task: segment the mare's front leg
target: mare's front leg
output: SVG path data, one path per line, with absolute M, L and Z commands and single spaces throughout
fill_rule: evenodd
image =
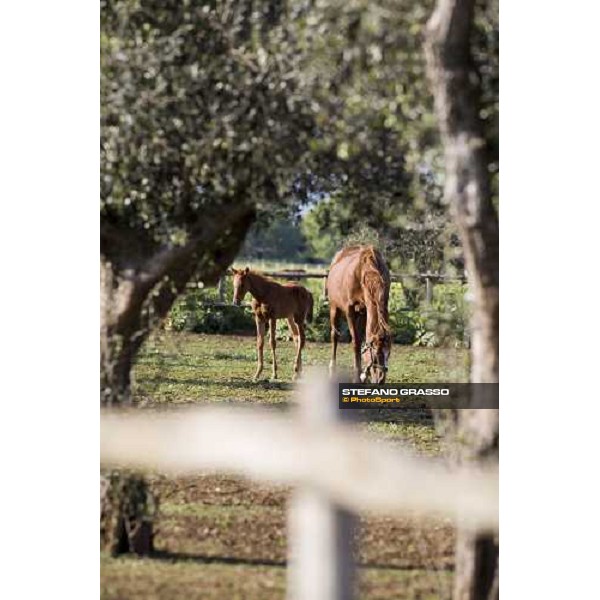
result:
M 355 313 L 355 326 L 358 340 L 357 340 L 359 351 L 359 368 L 358 377 L 361 382 L 365 382 L 365 379 L 360 379 L 366 377 L 367 374 L 363 375 L 362 368 L 362 352 L 361 354 L 362 345 L 366 338 L 366 319 L 367 317 L 366 310 L 362 310 L 362 311 Z
M 257 380 L 261 374 L 263 369 L 264 362 L 263 358 L 264 340 L 266 329 L 266 321 L 263 316 L 255 315 L 255 319 L 257 331 L 257 370 L 254 376 L 254 380 Z
M 354 382 L 356 383 L 360 382 L 361 366 L 361 338 L 358 316 L 353 307 L 349 307 L 347 314 L 347 320 L 352 340 L 354 360 Z
M 272 378 L 277 380 L 277 363 L 275 350 L 276 348 L 276 319 L 270 319 L 270 344 L 272 355 L 273 366 L 272 371 Z

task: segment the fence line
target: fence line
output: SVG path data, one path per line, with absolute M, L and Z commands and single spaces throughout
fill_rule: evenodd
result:
M 401 283 L 406 279 L 414 279 L 425 282 L 425 304 L 430 305 L 433 299 L 433 288 L 435 283 L 455 281 L 466 283 L 467 279 L 465 276 L 453 276 L 435 273 L 419 273 L 415 274 L 403 273 L 390 273 L 392 283 Z M 324 279 L 328 276 L 326 271 L 307 272 L 303 270 L 280 270 L 276 271 L 260 271 L 266 276 L 278 279 L 283 279 L 297 281 L 308 279 Z M 202 303 L 203 306 L 219 308 L 229 305 L 225 300 L 225 275 L 219 279 L 217 287 L 218 291 L 218 302 L 206 302 Z M 189 289 L 197 289 L 199 285 L 198 282 L 189 282 L 186 287 Z
M 449 517 L 476 531 L 496 531 L 498 526 L 498 471 L 471 468 L 451 469 L 443 461 L 416 457 L 357 431 L 340 419 L 348 412 L 338 409 L 331 384 L 321 378 L 303 388 L 299 410 L 291 414 L 280 414 L 254 407 L 208 407 L 171 413 L 103 414 L 101 418 L 101 460 L 106 465 L 148 468 L 179 475 L 214 471 L 230 473 L 264 481 L 290 485 L 295 488 L 288 518 L 290 529 L 290 564 L 288 597 L 297 600 L 348 600 L 354 578 L 351 537 L 355 514 L 364 510 L 395 514 L 411 511 Z
M 455 276 L 437 273 L 390 273 L 391 280 L 395 282 L 400 282 L 404 279 L 416 279 L 438 281 L 466 281 L 466 276 Z M 327 277 L 327 271 L 317 271 L 309 272 L 301 270 L 280 270 L 278 271 L 261 271 L 264 275 L 275 278 L 298 279 L 308 279 L 313 278 L 318 279 Z
M 429 273 L 390 273 L 392 282 L 401 282 L 405 279 L 414 279 L 426 281 L 429 280 L 434 282 L 453 281 L 467 282 L 466 276 L 456 276 L 437 273 Z M 263 275 L 277 279 L 299 280 L 306 279 L 325 279 L 327 276 L 327 271 L 282 270 L 276 271 L 259 271 Z M 188 286 L 194 288 L 198 287 L 198 282 L 190 282 Z

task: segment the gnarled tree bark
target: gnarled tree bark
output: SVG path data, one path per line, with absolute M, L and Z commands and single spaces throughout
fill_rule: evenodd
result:
M 206 284 L 215 284 L 234 258 L 254 218 L 254 210 L 244 203 L 226 209 L 218 216 L 203 219 L 191 233 L 185 244 L 153 249 L 142 239 L 138 239 L 129 231 L 124 231 L 103 223 L 101 245 L 101 403 L 106 406 L 127 404 L 130 400 L 131 370 L 136 354 L 150 333 L 167 314 L 178 295 L 183 292 L 188 281 L 196 272 Z
M 498 217 L 492 202 L 487 146 L 479 113 L 479 93 L 470 46 L 475 0 L 439 0 L 426 28 L 425 46 L 427 65 L 444 149 L 446 178 L 445 195 L 460 233 L 471 292 L 473 297 L 471 364 L 471 381 L 487 383 L 499 382 L 499 331 Z M 484 600 L 498 598 L 498 542 L 495 536 L 475 534 L 460 530 L 457 543 L 454 599 L 459 600 Z M 498 410 L 459 410 L 458 421 L 459 433 L 464 441 L 461 454 L 463 460 L 498 460 L 499 431 Z
M 245 202 L 223 208 L 223 212 L 210 218 L 204 214 L 190 231 L 188 239 L 184 244 L 155 248 L 142 234 L 105 222 L 101 226 L 101 361 L 100 368 L 101 406 L 119 406 L 131 402 L 131 370 L 138 351 L 151 332 L 167 314 L 178 295 L 184 291 L 187 282 L 196 272 L 208 284 L 215 283 L 234 259 L 254 218 L 254 209 Z M 153 521 L 157 499 L 153 497 L 145 478 L 134 473 L 111 471 L 101 475 L 101 548 L 114 555 L 127 552 L 143 555 L 153 551 Z

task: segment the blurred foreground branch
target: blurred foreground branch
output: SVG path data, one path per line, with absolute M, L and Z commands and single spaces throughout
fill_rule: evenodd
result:
M 103 414 L 101 421 L 101 457 L 104 465 L 150 469 L 178 475 L 210 471 L 226 472 L 295 486 L 309 485 L 318 489 L 338 504 L 354 511 L 372 510 L 388 513 L 415 511 L 438 514 L 456 519 L 476 530 L 495 531 L 498 523 L 498 493 L 497 472 L 484 469 L 463 469 L 452 471 L 441 461 L 414 457 L 359 433 L 351 427 L 343 424 L 310 425 L 259 409 L 204 408 L 173 414 Z

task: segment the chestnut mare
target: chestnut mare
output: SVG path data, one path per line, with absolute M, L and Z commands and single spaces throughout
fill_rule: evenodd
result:
M 254 380 L 258 379 L 263 369 L 263 355 L 264 339 L 267 327 L 270 323 L 270 344 L 273 360 L 272 378 L 277 378 L 277 364 L 275 352 L 276 344 L 276 319 L 287 318 L 289 326 L 296 348 L 296 355 L 294 367 L 294 380 L 300 375 L 302 368 L 301 354 L 305 344 L 305 335 L 304 326 L 305 320 L 311 323 L 313 316 L 313 295 L 303 286 L 291 283 L 282 285 L 246 268 L 241 270 L 233 269 L 233 284 L 234 290 L 233 303 L 239 305 L 247 292 L 253 296 L 252 307 L 255 317 L 257 332 L 257 356 L 258 364 Z
M 391 278 L 384 259 L 380 252 L 372 246 L 351 246 L 343 249 L 335 255 L 328 273 L 326 283 L 326 292 L 329 300 L 330 310 L 332 353 L 330 368 L 332 375 L 335 369 L 337 348 L 339 337 L 338 322 L 342 313 L 346 317 L 352 339 L 354 354 L 354 373 L 355 381 L 366 381 L 368 377 L 372 383 L 385 383 L 392 341 L 390 328 L 388 322 L 388 306 Z M 364 341 L 362 352 L 365 360 L 365 369 L 361 372 L 361 345 Z

